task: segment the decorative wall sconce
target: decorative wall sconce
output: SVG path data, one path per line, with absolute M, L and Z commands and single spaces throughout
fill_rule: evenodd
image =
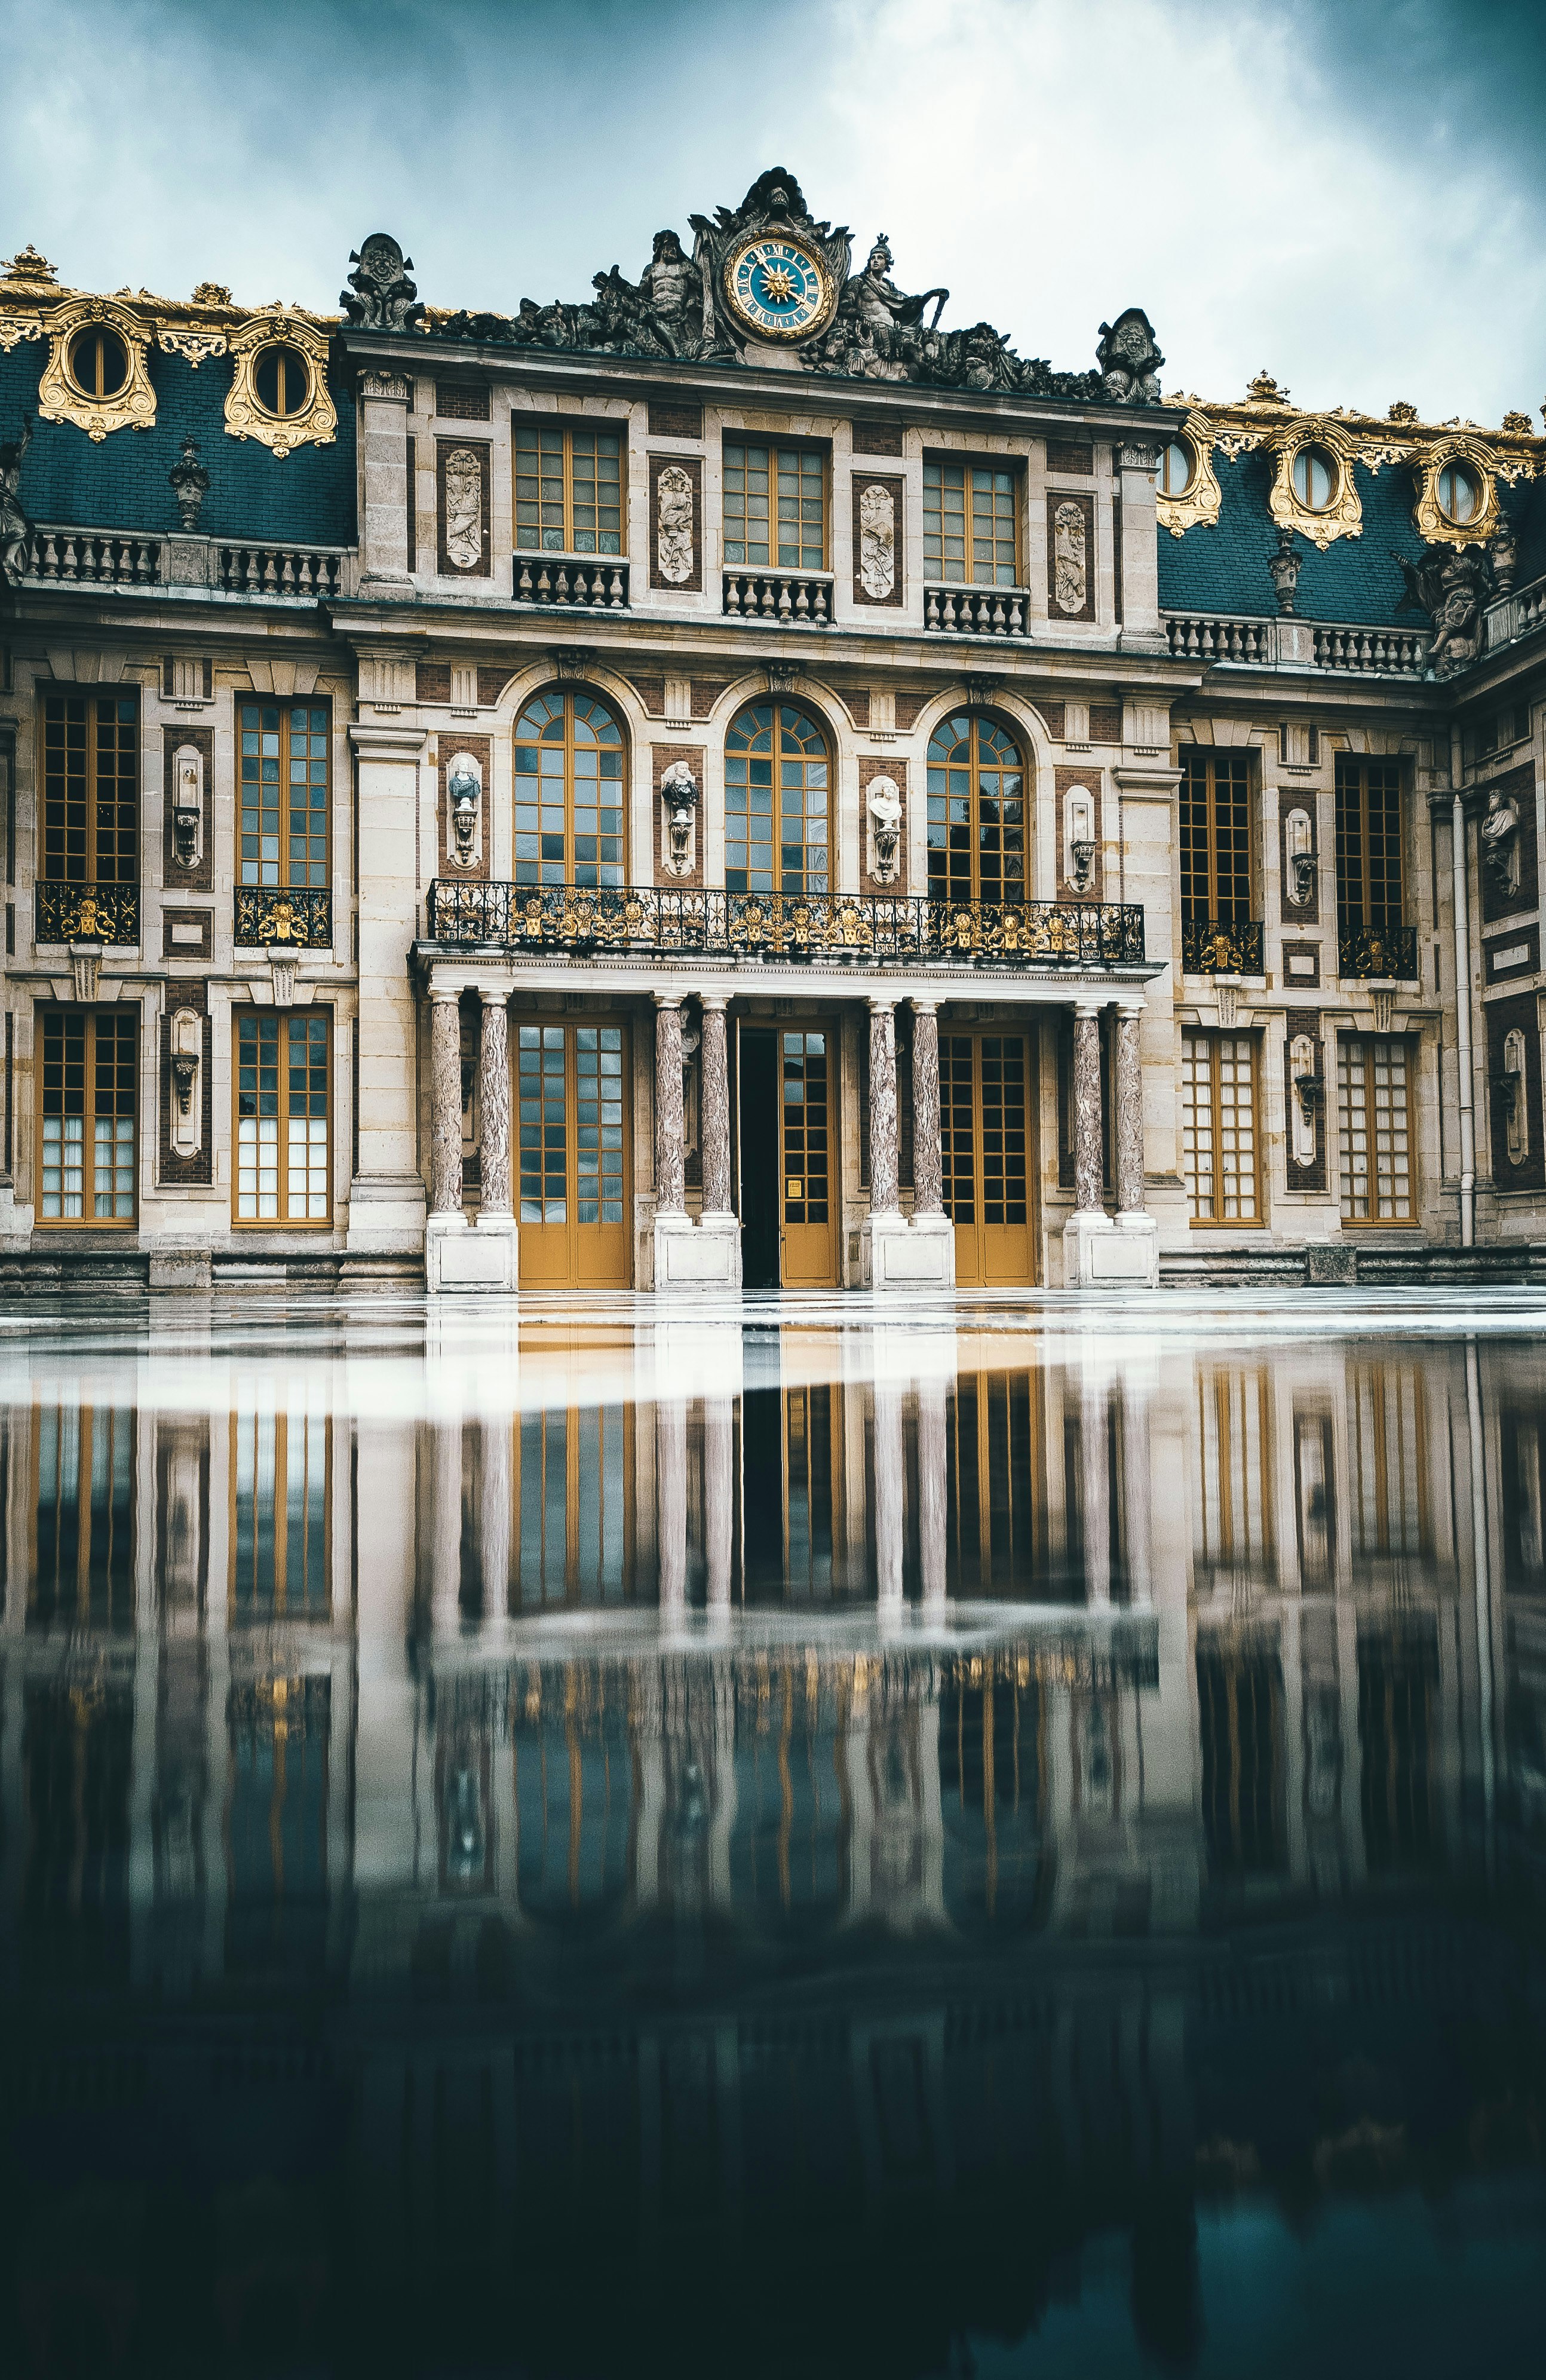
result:
M 187 745 L 177 747 L 174 759 L 173 828 L 175 857 L 179 866 L 190 869 L 198 866 L 202 855 L 202 756 L 197 747 Z
M 885 774 L 872 778 L 868 789 L 868 807 L 872 841 L 872 874 L 876 881 L 886 883 L 895 881 L 899 871 L 899 853 L 902 811 L 901 793 L 895 780 Z
M 1064 838 L 1067 882 L 1074 891 L 1084 894 L 1092 889 L 1096 848 L 1094 799 L 1089 789 L 1078 784 L 1067 790 L 1064 809 Z
M 1313 902 L 1316 890 L 1316 862 L 1313 823 L 1310 814 L 1303 807 L 1297 806 L 1287 813 L 1285 834 L 1288 876 L 1286 890 L 1289 901 L 1297 907 L 1308 907 Z
M 481 855 L 482 768 L 477 758 L 463 750 L 453 758 L 447 771 L 448 813 L 448 858 L 453 865 L 467 869 L 477 865 Z
M 1316 1044 L 1309 1034 L 1298 1034 L 1291 1040 L 1289 1070 L 1294 1098 L 1292 1123 L 1292 1149 L 1295 1164 L 1304 1169 L 1316 1163 L 1319 1125 L 1324 1106 L 1325 1087 L 1323 1075 L 1320 1070 Z
M 201 1085 L 204 1020 L 196 1011 L 182 1006 L 174 1013 L 170 1020 L 169 1050 L 174 1095 L 170 1140 L 174 1153 L 182 1159 L 198 1155 L 201 1141 Z
M 690 876 L 694 866 L 695 816 L 702 791 L 687 761 L 678 759 L 663 772 L 659 788 L 666 831 L 665 868 L 673 877 Z

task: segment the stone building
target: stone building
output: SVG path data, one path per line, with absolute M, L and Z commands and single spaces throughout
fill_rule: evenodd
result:
M 1541 1085 L 1538 721 L 1544 444 L 1517 414 L 1500 430 L 1298 411 L 1264 374 L 1238 404 L 1162 398 L 1154 334 L 1136 307 L 1102 325 L 1093 370 L 1021 358 L 991 326 L 942 327 L 947 291 L 901 292 L 884 237 L 864 261 L 779 169 L 680 239 L 662 231 L 640 281 L 598 273 L 592 298 L 472 315 L 421 302 L 397 244 L 375 234 L 352 261 L 339 317 L 237 305 L 213 283 L 187 301 L 73 291 L 30 249 L 0 277 L 0 728 L 6 856 L 0 1257 L 14 1280 L 427 1280 L 431 1288 L 1062 1284 L 1526 1268 L 1546 1176 Z

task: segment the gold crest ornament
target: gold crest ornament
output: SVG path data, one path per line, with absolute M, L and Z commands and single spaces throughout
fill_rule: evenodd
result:
M 42 419 L 74 424 L 99 444 L 110 432 L 127 427 L 144 430 L 155 425 L 156 395 L 148 370 L 149 332 L 127 308 L 109 298 L 79 296 L 56 308 L 46 320 L 51 350 L 39 384 L 37 411 Z
M 254 439 L 267 445 L 278 459 L 284 459 L 300 445 L 334 443 L 338 418 L 327 386 L 328 341 L 324 333 L 295 311 L 276 306 L 254 317 L 228 335 L 235 373 L 223 409 L 226 432 L 239 439 Z

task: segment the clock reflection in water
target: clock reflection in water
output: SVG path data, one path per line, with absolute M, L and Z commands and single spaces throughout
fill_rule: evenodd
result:
M 726 278 L 733 308 L 745 325 L 764 336 L 777 338 L 802 337 L 823 326 L 831 310 L 828 277 L 815 257 L 788 238 L 762 238 L 745 245 L 729 260 Z

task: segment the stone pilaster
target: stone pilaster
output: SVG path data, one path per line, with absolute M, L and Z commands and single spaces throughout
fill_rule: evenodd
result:
M 480 1053 L 480 1220 L 512 1215 L 511 1127 L 511 1085 L 508 1050 L 508 1014 L 504 991 L 484 989 Z
M 460 1216 L 462 1209 L 462 1097 L 458 992 L 454 987 L 436 985 L 431 991 L 431 1166 L 430 1213 L 435 1216 Z
M 415 1102 L 417 1009 L 404 958 L 415 936 L 416 831 L 419 759 L 427 739 L 419 729 L 364 722 L 349 730 L 356 752 L 359 823 L 356 940 L 358 972 L 357 1060 L 357 1171 L 350 1188 L 347 1247 L 350 1259 L 418 1257 L 424 1243 L 425 1196 Z

